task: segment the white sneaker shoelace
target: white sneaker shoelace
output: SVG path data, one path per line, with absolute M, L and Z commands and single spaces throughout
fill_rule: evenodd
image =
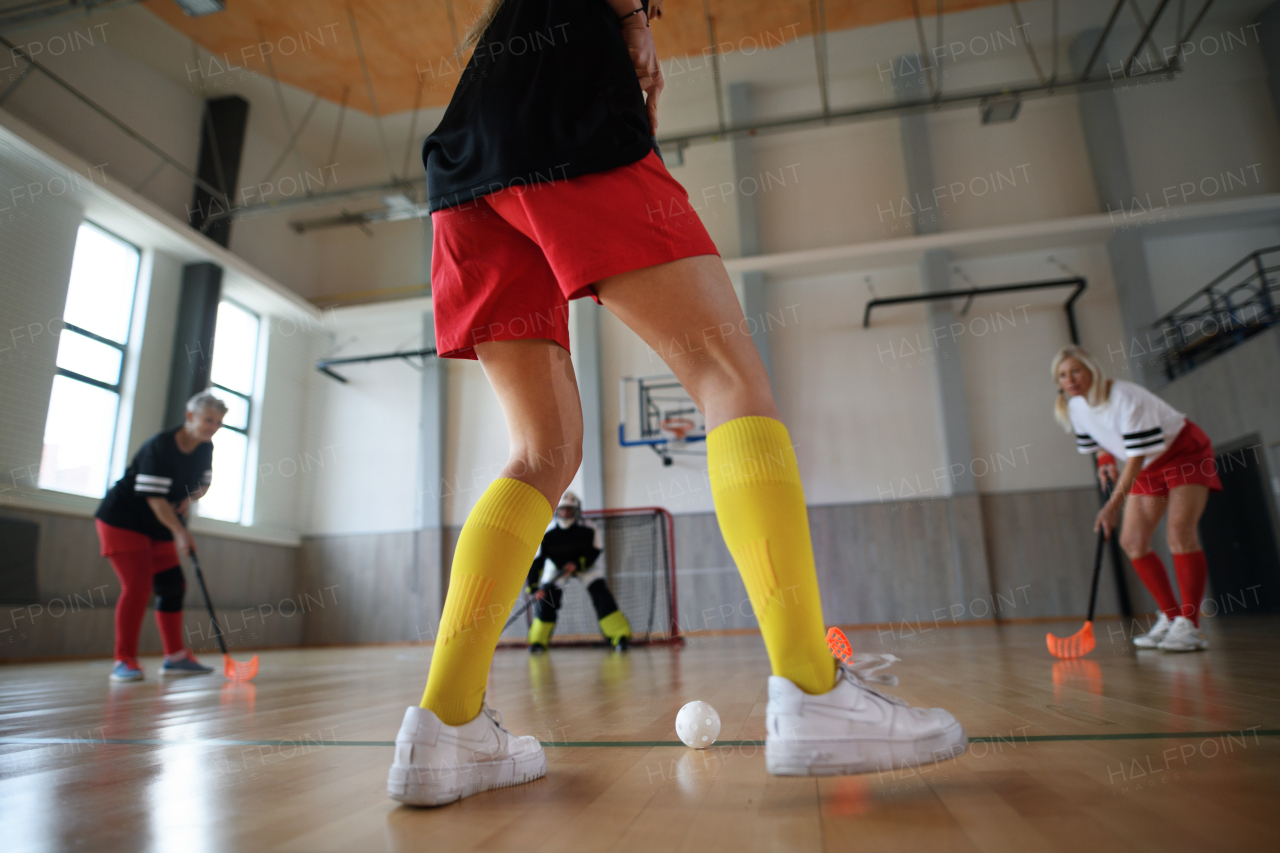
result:
M 852 672 L 862 681 L 872 683 L 879 683 L 895 687 L 899 682 L 896 676 L 888 674 L 876 674 L 880 671 L 902 660 L 891 654 L 857 653 L 849 656 L 846 660 L 840 662 L 842 666 Z
M 489 718 L 494 725 L 506 738 L 499 738 L 503 742 L 504 748 L 507 741 L 515 740 L 518 737 L 504 727 L 502 714 L 499 710 L 491 708 L 486 703 L 482 705 L 482 713 Z
M 895 696 L 883 692 L 873 687 L 872 683 L 893 686 L 898 684 L 897 676 L 879 672 L 901 659 L 889 654 L 858 653 L 850 655 L 844 660 L 838 660 L 838 676 L 879 697 L 896 705 L 907 706 L 907 702 Z

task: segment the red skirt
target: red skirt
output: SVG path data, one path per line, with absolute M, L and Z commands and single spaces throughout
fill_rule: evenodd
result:
M 1131 494 L 1167 497 L 1171 489 L 1188 484 L 1204 485 L 1212 491 L 1222 491 L 1223 487 L 1218 476 L 1212 444 L 1204 431 L 1188 419 L 1173 442 L 1164 453 L 1144 468 L 1133 484 Z

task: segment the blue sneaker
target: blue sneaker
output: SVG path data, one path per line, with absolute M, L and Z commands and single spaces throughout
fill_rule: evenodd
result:
M 110 680 L 114 681 L 125 682 L 143 680 L 144 676 L 144 672 L 142 668 L 134 658 L 128 658 L 116 661 L 113 669 L 110 675 Z
M 176 660 L 165 660 L 161 668 L 161 675 L 200 675 L 212 673 L 213 669 L 198 662 L 188 650 L 184 657 Z

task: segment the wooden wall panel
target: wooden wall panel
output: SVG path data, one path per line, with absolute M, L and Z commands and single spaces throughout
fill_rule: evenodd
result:
M 429 531 L 305 538 L 299 557 L 297 589 L 333 589 L 329 607 L 313 608 L 307 613 L 303 645 L 385 642 L 419 642 L 433 639 L 438 628 L 441 596 L 437 580 L 439 573 L 439 531 Z
M 1040 617 L 1083 615 L 1087 606 L 1097 496 L 1088 488 L 988 495 L 961 499 L 810 507 L 809 516 L 827 624 L 895 624 L 864 644 L 876 651 L 900 651 L 913 642 L 906 632 L 935 621 Z M 213 593 L 235 648 L 296 644 L 407 643 L 434 640 L 458 527 L 444 530 L 307 538 L 299 550 L 202 536 L 197 539 Z M 99 654 L 109 657 L 117 582 L 106 561 L 97 555 L 91 520 L 43 513 L 5 511 L 41 524 L 41 612 L 0 613 L 0 659 Z M 680 622 L 684 632 L 758 627 L 713 513 L 675 516 Z M 193 579 L 189 578 L 187 626 L 194 647 L 212 649 L 212 638 Z M 1098 614 L 1118 612 L 1109 567 L 1102 581 Z M 1129 586 L 1138 612 L 1148 612 L 1153 604 L 1130 573 Z M 150 614 L 143 635 L 143 651 L 150 654 L 159 648 Z M 517 623 L 505 638 L 518 641 L 524 628 Z M 55 599 L 66 602 L 53 607 L 63 615 L 51 618 L 48 605 Z M 969 565 L 981 554 L 986 576 Z
M 35 605 L 0 610 L 0 659 L 99 655 L 109 659 L 113 644 L 113 613 L 120 586 L 108 561 L 99 555 L 99 545 L 92 518 L 5 508 L 3 516 L 34 522 L 40 526 L 37 567 L 39 600 Z M 300 641 L 307 599 L 297 608 L 287 604 L 293 599 L 296 549 L 202 535 L 197 535 L 197 550 L 213 598 L 232 647 L 292 646 Z M 185 623 L 192 648 L 215 650 L 211 627 L 194 576 L 188 570 Z M 145 618 L 140 648 L 143 654 L 159 653 L 160 646 L 151 611 Z
M 1097 492 L 1089 487 L 1076 489 L 988 495 L 981 496 L 994 589 L 1007 598 L 1016 590 L 1017 616 L 1081 616 L 1087 613 L 1096 538 L 1091 528 L 1100 504 Z M 1108 548 L 1099 585 L 1097 615 L 1115 615 L 1119 610 Z M 1126 582 L 1136 613 L 1149 612 L 1155 606 L 1125 561 Z

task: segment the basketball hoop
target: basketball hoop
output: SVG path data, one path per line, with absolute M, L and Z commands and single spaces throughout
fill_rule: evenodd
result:
M 681 447 L 685 444 L 687 434 L 697 427 L 695 422 L 689 418 L 678 416 L 665 418 L 660 424 L 663 430 L 672 434 L 673 438 L 668 442 L 675 447 Z

